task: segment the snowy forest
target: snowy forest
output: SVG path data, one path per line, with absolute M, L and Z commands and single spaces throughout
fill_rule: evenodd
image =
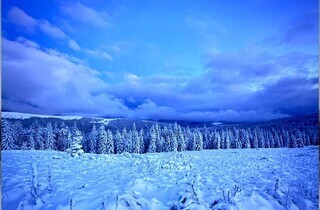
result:
M 79 129 L 76 123 L 72 126 L 68 126 L 63 122 L 60 124 L 49 122 L 45 125 L 40 124 L 36 119 L 29 127 L 24 126 L 20 120 L 11 121 L 4 119 L 2 121 L 2 150 L 54 150 L 71 152 L 72 155 L 79 155 L 84 152 L 89 153 L 105 154 L 134 153 L 149 153 L 179 151 L 191 150 L 196 151 L 207 149 L 257 148 L 272 148 L 285 147 L 294 148 L 318 144 L 318 137 L 317 126 L 312 120 L 309 121 L 296 119 L 289 121 L 275 121 L 264 123 L 238 124 L 234 125 L 206 127 L 206 126 L 194 128 L 183 127 L 176 123 L 161 125 L 155 123 L 149 128 L 145 128 L 137 129 L 135 123 L 132 124 L 131 129 L 126 128 L 114 130 L 107 129 L 104 124 L 93 124 L 91 130 L 85 132 Z

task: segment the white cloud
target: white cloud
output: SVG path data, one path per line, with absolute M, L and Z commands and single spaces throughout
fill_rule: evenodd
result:
M 72 49 L 76 51 L 79 51 L 81 48 L 80 47 L 74 40 L 70 39 L 68 43 L 68 46 Z
M 7 40 L 3 38 L 3 96 L 6 100 L 5 108 L 9 110 L 18 107 L 22 103 L 23 111 L 39 112 L 62 113 L 82 113 L 95 115 L 106 114 L 122 116 L 127 112 L 127 109 L 120 100 L 110 95 L 104 93 L 98 94 L 93 94 L 101 89 L 105 88 L 107 84 L 99 78 L 100 74 L 97 70 L 91 68 L 83 64 L 74 62 L 59 52 L 52 50 L 43 50 L 38 48 L 27 46 L 21 43 Z
M 9 10 L 8 15 L 8 20 L 13 23 L 17 25 L 25 28 L 29 30 L 33 30 L 36 25 L 37 27 L 38 22 L 37 20 L 31 17 L 23 11 L 20 9 L 16 7 L 13 7 Z
M 63 39 L 67 38 L 66 34 L 60 29 L 57 27 L 53 25 L 46 20 L 37 21 L 39 22 L 39 29 L 44 33 L 53 38 L 59 39 Z
M 86 49 L 83 51 L 89 55 L 96 57 L 105 59 L 111 61 L 113 61 L 113 57 L 108 53 L 104 51 L 98 50 L 94 50 Z
M 87 23 L 96 27 L 105 27 L 109 25 L 109 19 L 110 19 L 107 13 L 103 13 L 95 11 L 95 10 L 84 5 L 78 2 L 77 3 L 69 4 L 62 6 L 61 9 L 64 13 L 68 15 L 72 18 L 78 21 L 82 22 Z

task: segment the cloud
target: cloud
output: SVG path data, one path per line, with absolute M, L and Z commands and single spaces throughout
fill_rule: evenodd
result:
M 97 50 L 85 49 L 84 52 L 89 55 L 99 58 L 101 58 L 105 59 L 109 61 L 113 61 L 113 57 L 107 52 L 101 50 Z
M 40 20 L 38 24 L 40 30 L 44 33 L 53 38 L 58 39 L 63 39 L 67 38 L 66 34 L 60 29 L 57 27 L 53 25 L 46 20 Z
M 30 16 L 20 9 L 14 6 L 14 7 L 11 8 L 8 13 L 8 20 L 13 23 L 17 25 L 25 28 L 30 31 L 31 31 L 38 25 L 38 21 Z
M 318 12 L 310 12 L 310 13 L 298 16 L 285 24 L 281 26 L 281 27 L 277 33 L 271 36 L 269 36 L 263 40 L 263 43 L 276 45 L 295 46 L 314 46 L 318 45 L 318 33 L 319 29 L 318 18 L 319 15 Z
M 60 28 L 54 25 L 48 21 L 44 19 L 39 20 L 32 17 L 17 7 L 13 7 L 9 10 L 8 15 L 8 20 L 14 24 L 18 26 L 22 27 L 26 29 L 30 32 L 34 32 L 38 30 L 50 37 L 54 39 L 66 40 L 69 39 L 68 44 L 68 46 L 72 49 L 77 51 L 81 49 L 80 48 L 78 44 L 73 40 L 69 38 L 68 37 Z
M 97 94 L 91 94 L 106 87 L 106 83 L 99 78 L 99 72 L 83 64 L 71 60 L 63 54 L 52 50 L 44 50 L 23 44 L 19 42 L 10 41 L 4 38 L 2 39 L 3 52 L 3 99 L 3 109 L 11 110 L 15 110 L 19 107 L 19 111 L 43 113 L 60 113 L 64 114 L 77 113 L 93 115 L 101 115 L 106 114 L 112 116 L 124 116 L 128 110 L 119 99 L 105 93 Z M 54 101 L 58 103 L 51 103 Z
M 85 23 L 89 24 L 95 27 L 100 27 L 102 28 L 108 26 L 110 22 L 110 19 L 108 14 L 95 11 L 95 10 L 84 5 L 78 2 L 77 3 L 67 4 L 60 7 L 61 11 L 68 15 L 75 20 Z
M 73 40 L 71 38 L 68 42 L 68 46 L 72 49 L 76 51 L 77 51 L 81 50 L 80 46 Z

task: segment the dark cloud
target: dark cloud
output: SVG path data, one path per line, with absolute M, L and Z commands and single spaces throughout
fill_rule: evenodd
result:
M 319 22 L 319 15 L 318 11 L 298 16 L 280 28 L 277 34 L 267 37 L 262 43 L 268 44 L 293 46 L 310 45 L 318 45 Z
M 62 114 L 101 115 L 113 117 L 126 117 L 147 119 L 188 120 L 200 121 L 204 120 L 242 121 L 265 120 L 305 113 L 316 112 L 318 100 L 317 94 L 318 88 L 317 62 L 316 55 L 296 51 L 284 53 L 279 55 L 266 51 L 253 51 L 247 50 L 235 52 L 217 52 L 206 56 L 206 71 L 201 75 L 194 77 L 185 75 L 157 76 L 140 76 L 128 73 L 124 75 L 122 82 L 109 84 L 100 78 L 104 76 L 98 71 L 89 67 L 77 59 L 50 49 L 42 49 L 35 44 L 30 45 L 27 39 L 22 42 L 3 39 L 3 109 L 24 112 Z

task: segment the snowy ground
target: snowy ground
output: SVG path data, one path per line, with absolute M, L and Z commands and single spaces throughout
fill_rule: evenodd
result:
M 154 209 L 254 209 L 318 209 L 318 147 L 310 146 L 300 149 L 289 149 L 285 148 L 271 149 L 256 149 L 197 151 L 179 153 L 106 155 L 86 154 L 79 158 L 72 158 L 61 152 L 31 151 L 2 151 L 2 204 L 4 210 L 23 209 Z M 36 202 L 31 194 L 38 195 Z M 32 169 L 34 172 L 35 177 L 32 179 Z

